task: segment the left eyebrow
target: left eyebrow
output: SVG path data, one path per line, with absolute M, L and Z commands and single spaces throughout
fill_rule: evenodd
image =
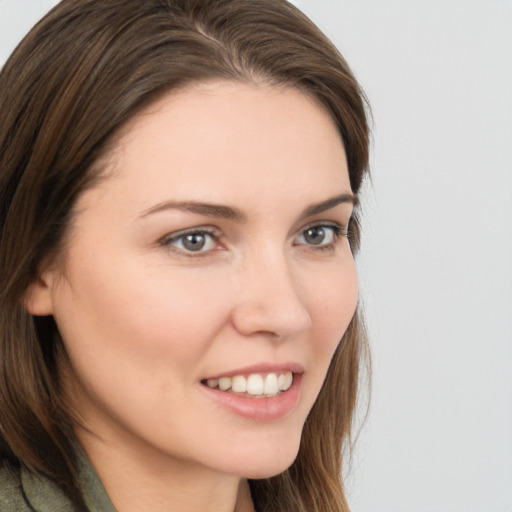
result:
M 358 204 L 358 200 L 357 196 L 348 193 L 344 193 L 333 197 L 319 203 L 311 205 L 304 209 L 300 217 L 301 219 L 324 212 L 340 204 L 347 203 L 351 204 L 354 206 Z

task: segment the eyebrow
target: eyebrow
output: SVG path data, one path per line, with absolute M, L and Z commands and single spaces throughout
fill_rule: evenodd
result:
M 340 204 L 347 203 L 351 204 L 355 207 L 358 203 L 358 199 L 356 195 L 346 193 L 338 195 L 319 203 L 311 205 L 304 209 L 300 217 L 303 218 L 318 214 L 328 210 Z
M 162 211 L 174 209 L 193 213 L 209 217 L 231 220 L 242 222 L 247 220 L 247 215 L 241 210 L 237 208 L 223 205 L 199 202 L 191 201 L 166 201 L 146 210 L 139 216 L 142 218 Z M 312 204 L 304 209 L 300 216 L 301 219 L 324 212 L 340 204 L 345 203 L 355 205 L 359 202 L 356 195 L 345 193 L 333 197 L 319 203 Z
M 191 201 L 166 201 L 142 212 L 141 217 L 145 217 L 158 212 L 175 209 L 211 217 L 233 220 L 240 221 L 246 220 L 246 216 L 244 212 L 236 208 L 222 205 Z

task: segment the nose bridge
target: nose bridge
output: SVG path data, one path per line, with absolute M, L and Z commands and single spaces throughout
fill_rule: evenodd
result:
M 246 255 L 240 269 L 240 280 L 241 290 L 235 310 L 235 324 L 238 330 L 245 334 L 260 332 L 270 333 L 280 338 L 293 337 L 308 328 L 311 322 L 310 314 L 302 296 L 299 284 L 296 280 L 290 260 L 285 250 L 277 244 L 266 243 L 251 251 Z

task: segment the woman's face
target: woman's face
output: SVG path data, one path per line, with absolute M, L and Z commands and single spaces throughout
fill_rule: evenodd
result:
M 78 428 L 78 436 L 86 443 L 102 442 L 145 457 L 155 456 L 174 464 L 193 464 L 222 473 L 255 478 L 277 474 L 292 464 L 298 449 L 303 424 L 322 386 L 331 358 L 355 311 L 357 296 L 356 272 L 346 233 L 353 206 L 344 148 L 331 117 L 321 106 L 298 90 L 223 82 L 196 85 L 168 95 L 131 122 L 111 155 L 107 179 L 81 195 L 62 259 L 43 274 L 44 290 L 39 297 L 58 324 L 69 360 L 61 367 L 69 398 L 93 436 Z

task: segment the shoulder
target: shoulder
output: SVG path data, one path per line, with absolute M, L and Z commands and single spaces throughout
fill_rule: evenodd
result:
M 5 459 L 0 459 L 0 512 L 78 512 L 78 508 L 72 503 L 64 493 L 54 482 L 40 474 L 36 474 L 25 469 L 14 466 Z M 85 455 L 80 451 L 80 478 L 86 504 L 86 510 L 90 512 L 116 512 L 97 474 Z
M 21 474 L 19 469 L 13 467 L 5 461 L 0 460 L 0 510 L 3 512 L 33 512 L 33 510 L 26 502 L 21 482 Z
M 25 469 L 20 469 L 11 465 L 6 460 L 0 462 L 0 512 L 75 512 L 75 508 L 59 488 L 52 482 L 43 476 L 34 474 Z

